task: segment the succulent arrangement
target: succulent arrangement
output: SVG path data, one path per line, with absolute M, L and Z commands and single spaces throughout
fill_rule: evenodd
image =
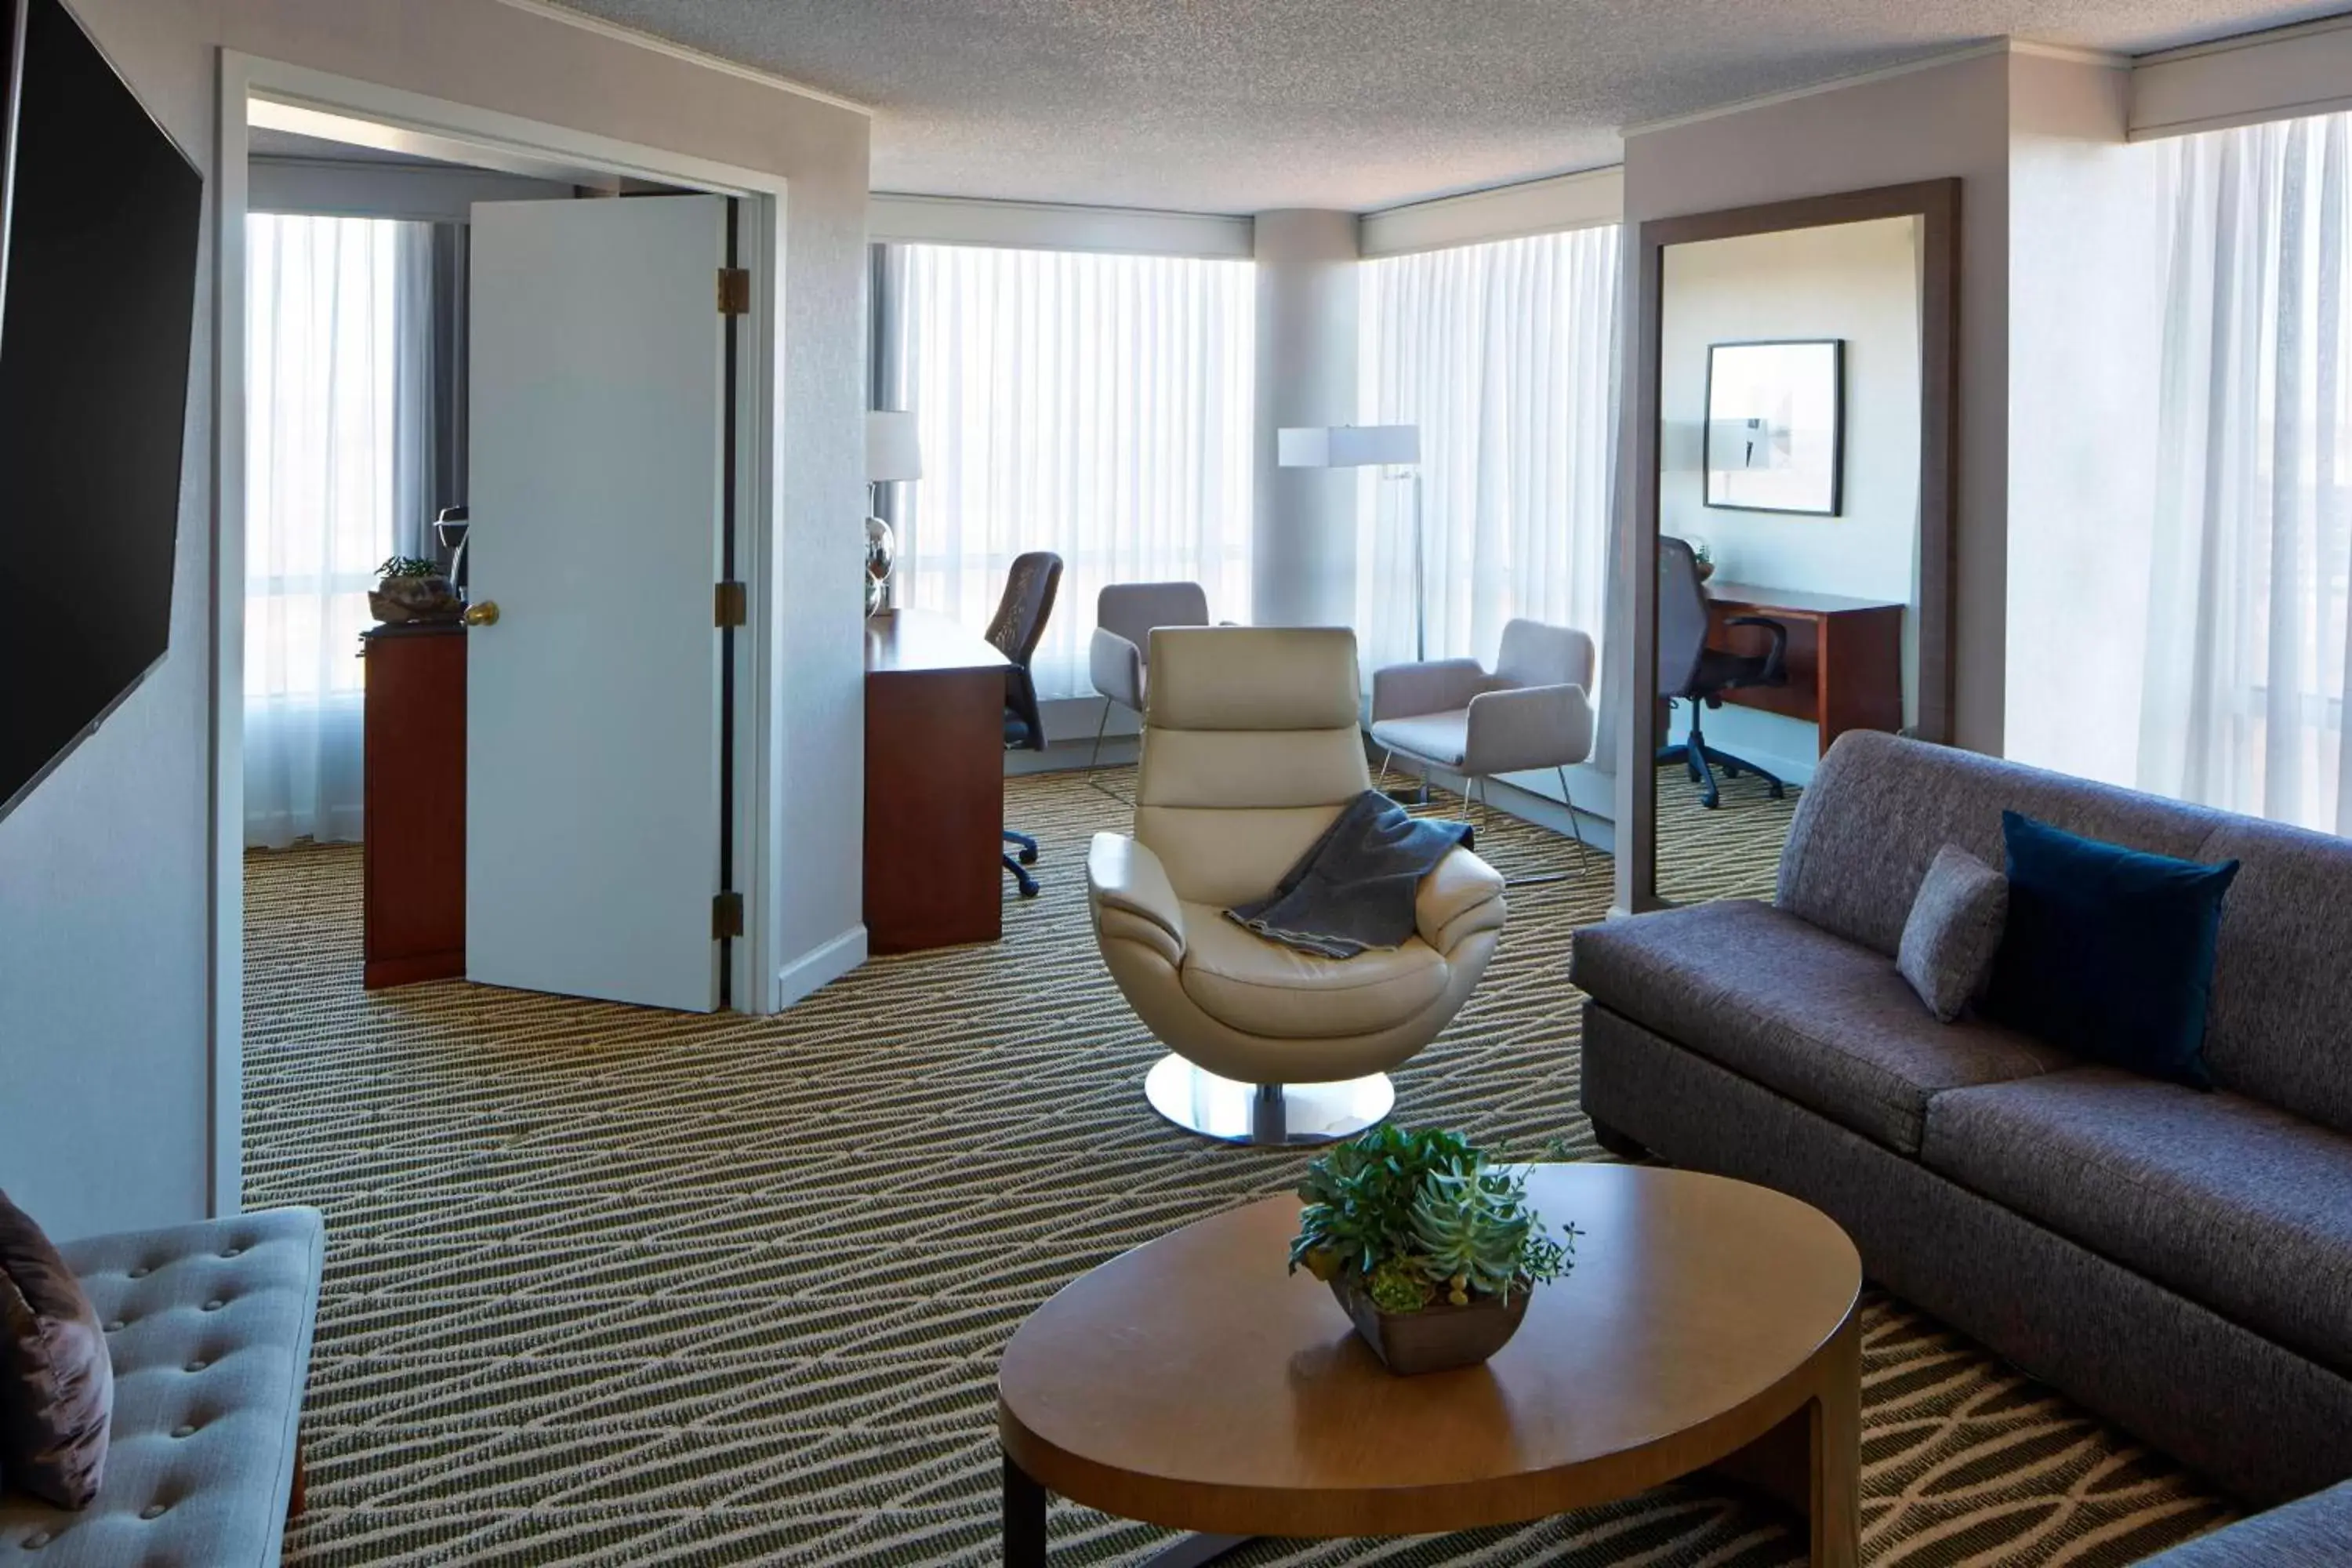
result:
M 433 560 L 397 554 L 389 558 L 376 569 L 376 575 L 382 579 L 437 577 L 442 574 L 441 569 Z
M 1451 1132 L 1381 1126 L 1336 1148 L 1309 1164 L 1298 1191 L 1307 1204 L 1289 1255 L 1292 1270 L 1303 1266 L 1329 1284 L 1356 1282 L 1383 1313 L 1410 1315 L 1443 1300 L 1457 1308 L 1489 1300 L 1504 1304 L 1570 1269 L 1577 1228 L 1569 1225 L 1555 1240 L 1527 1203 L 1525 1173 L 1491 1164 L 1484 1152 Z
M 397 554 L 384 561 L 377 569 L 378 582 L 368 595 L 371 610 L 380 621 L 389 624 L 453 621 L 458 617 L 464 608 L 440 566 L 430 559 Z

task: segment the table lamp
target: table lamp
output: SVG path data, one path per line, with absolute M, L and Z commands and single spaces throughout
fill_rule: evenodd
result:
M 878 515 L 881 485 L 922 478 L 917 416 L 909 411 L 875 410 L 868 413 L 866 434 L 866 470 L 869 488 L 869 514 L 866 521 L 865 604 L 869 617 L 888 605 L 890 581 L 895 566 L 896 539 L 890 525 Z

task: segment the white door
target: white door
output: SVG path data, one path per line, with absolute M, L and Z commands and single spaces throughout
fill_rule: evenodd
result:
M 471 261 L 467 702 L 467 953 L 473 982 L 709 1012 L 719 995 L 712 901 L 720 889 L 720 635 L 712 623 L 723 526 L 724 321 L 716 303 L 727 216 L 722 197 L 695 196 L 480 204 L 473 208 Z

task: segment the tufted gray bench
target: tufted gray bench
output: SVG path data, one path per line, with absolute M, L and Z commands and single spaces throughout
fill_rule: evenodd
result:
M 58 1510 L 13 1492 L 0 1492 L 0 1563 L 8 1568 L 240 1568 L 278 1563 L 287 1514 L 299 1510 L 298 1428 L 321 1278 L 325 1224 L 316 1209 L 289 1206 L 162 1230 L 100 1237 L 59 1246 L 108 1330 L 116 1391 L 103 1489 L 89 1507 L 78 1512 Z

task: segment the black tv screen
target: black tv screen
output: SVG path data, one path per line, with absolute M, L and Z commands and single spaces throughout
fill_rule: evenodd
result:
M 0 0 L 12 17 L 0 245 L 0 816 L 4 816 L 161 661 L 168 645 L 203 197 L 203 176 L 142 105 L 59 0 Z

